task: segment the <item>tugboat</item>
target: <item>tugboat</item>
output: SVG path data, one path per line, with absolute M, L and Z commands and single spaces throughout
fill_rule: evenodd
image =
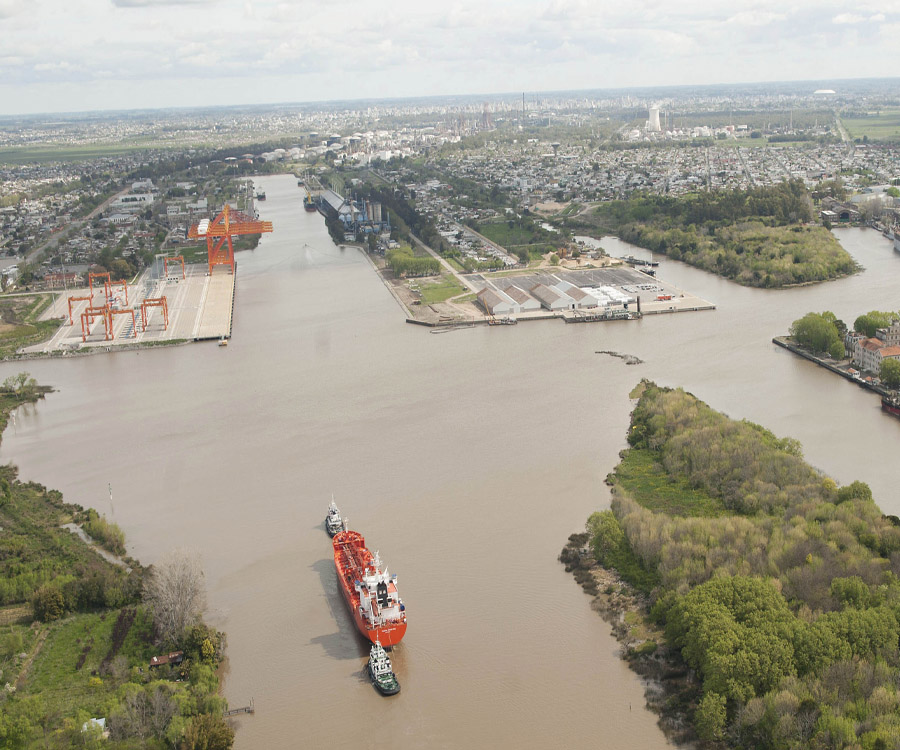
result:
M 374 555 L 366 548 L 364 537 L 357 531 L 339 531 L 333 538 L 334 559 L 341 590 L 358 630 L 372 643 L 378 643 L 389 648 L 399 643 L 405 635 L 407 624 L 405 606 L 399 596 L 396 575 L 390 575 L 386 568 L 382 570 L 382 563 L 378 554 Z
M 344 530 L 344 523 L 341 517 L 340 512 L 332 498 L 332 500 L 327 511 L 326 520 L 326 529 L 331 537 L 333 537 L 339 532 Z
M 371 648 L 368 664 L 368 672 L 377 690 L 383 695 L 394 695 L 400 691 L 400 686 L 392 670 L 391 662 L 386 652 L 377 639 Z

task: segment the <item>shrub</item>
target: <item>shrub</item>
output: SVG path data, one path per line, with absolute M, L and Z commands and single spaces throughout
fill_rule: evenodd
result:
M 57 587 L 50 585 L 45 585 L 36 591 L 32 599 L 32 605 L 36 619 L 47 622 L 57 619 L 63 615 L 65 611 L 64 599 L 62 593 Z

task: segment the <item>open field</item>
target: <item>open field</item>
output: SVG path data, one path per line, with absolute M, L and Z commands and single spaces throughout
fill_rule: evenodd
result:
M 422 286 L 420 290 L 422 303 L 429 304 L 443 302 L 452 297 L 462 294 L 466 291 L 454 278 L 447 275 L 442 275 L 439 281 Z
M 153 148 L 153 150 L 166 147 L 152 142 L 128 142 L 69 146 L 71 145 L 45 145 L 30 147 L 17 147 L 0 149 L 0 163 L 14 165 L 30 163 L 65 162 L 91 160 L 101 157 L 119 156 Z
M 866 137 L 870 140 L 891 140 L 900 139 L 900 109 L 884 110 L 876 115 L 864 117 L 842 117 L 842 122 L 852 139 Z

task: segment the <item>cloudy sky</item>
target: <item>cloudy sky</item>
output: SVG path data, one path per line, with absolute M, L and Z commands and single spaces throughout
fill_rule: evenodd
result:
M 374 0 L 75 0 L 0 0 L 0 114 L 223 104 L 236 104 L 664 85 L 897 76 L 900 0 L 871 1 L 671 0 Z

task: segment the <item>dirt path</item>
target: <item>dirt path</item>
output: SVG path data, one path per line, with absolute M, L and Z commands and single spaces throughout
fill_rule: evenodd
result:
M 49 629 L 45 627 L 39 634 L 35 642 L 33 649 L 24 663 L 21 668 L 18 676 L 14 684 L 17 690 L 21 689 L 24 685 L 32 664 L 39 653 L 44 643 L 49 632 Z

